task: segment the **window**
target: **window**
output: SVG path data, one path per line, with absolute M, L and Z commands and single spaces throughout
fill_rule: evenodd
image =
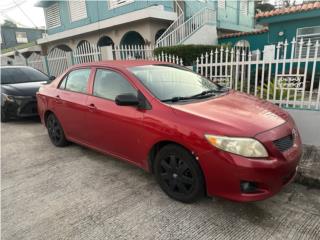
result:
M 309 55 L 309 57 L 314 57 L 315 53 L 315 46 L 317 39 L 320 43 L 320 26 L 312 26 L 314 27 L 310 27 L 298 28 L 296 34 L 296 40 L 297 42 L 295 48 L 295 55 L 298 59 L 299 55 L 300 46 L 299 42 L 300 42 L 302 38 L 304 43 L 302 46 L 301 49 L 301 57 L 304 58 L 306 57 L 307 53 L 307 43 L 310 38 L 311 43 Z M 318 49 L 318 54 L 316 55 L 320 56 L 320 49 Z
M 113 8 L 119 7 L 130 3 L 134 1 L 135 0 L 109 0 L 108 3 L 109 3 L 109 7 L 110 9 Z
M 93 93 L 93 95 L 96 96 L 112 100 L 115 100 L 116 96 L 123 94 L 131 93 L 136 95 L 137 94 L 137 90 L 135 90 L 127 80 L 119 74 L 115 72 L 107 70 L 98 69 L 96 72 Z
M 26 32 L 16 32 L 16 39 L 17 43 L 28 43 L 27 35 Z
M 60 89 L 64 89 L 76 92 L 85 93 L 87 92 L 87 87 L 91 69 L 77 69 L 79 70 L 75 70 L 69 73 L 68 76 L 63 79 L 59 87 Z
M 218 90 L 217 85 L 205 78 L 191 71 L 180 68 L 176 68 L 169 65 L 147 65 L 143 66 L 132 67 L 128 69 L 152 92 L 154 96 L 163 101 L 174 98 L 178 97 L 190 97 L 190 96 L 202 93 L 203 91 L 214 90 Z
M 218 8 L 221 8 L 225 9 L 226 7 L 226 0 L 218 0 Z
M 48 29 L 60 26 L 61 24 L 60 17 L 60 13 L 59 4 L 57 3 L 50 6 L 51 7 L 46 8 L 45 13 L 46 11 L 46 21 L 47 27 Z
M 240 3 L 240 12 L 244 15 L 248 15 L 249 7 L 249 0 L 241 0 Z
M 35 69 L 27 67 L 11 67 L 9 68 L 2 68 L 1 71 L 1 83 L 4 84 L 12 84 L 30 82 L 37 82 L 48 81 L 48 76 L 41 72 Z
M 69 9 L 70 17 L 71 22 L 77 21 L 88 17 L 87 16 L 86 1 L 84 0 L 75 0 L 73 1 L 68 1 L 69 5 Z

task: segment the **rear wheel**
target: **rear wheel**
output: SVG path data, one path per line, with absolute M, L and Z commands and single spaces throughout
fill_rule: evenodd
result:
M 184 148 L 174 144 L 170 144 L 162 148 L 157 155 L 155 160 L 154 169 L 157 181 L 162 189 L 167 195 L 176 200 L 187 203 L 195 202 L 198 198 L 204 195 L 204 184 L 203 175 L 201 170 L 198 164 L 192 155 Z
M 47 118 L 46 124 L 49 136 L 51 141 L 55 146 L 62 147 L 67 145 L 68 143 L 67 139 L 65 137 L 63 129 L 60 123 L 54 114 L 51 113 Z

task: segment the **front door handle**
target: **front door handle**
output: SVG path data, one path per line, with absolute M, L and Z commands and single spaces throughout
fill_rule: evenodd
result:
M 97 109 L 95 105 L 92 103 L 88 105 L 89 110 L 92 112 L 96 110 Z

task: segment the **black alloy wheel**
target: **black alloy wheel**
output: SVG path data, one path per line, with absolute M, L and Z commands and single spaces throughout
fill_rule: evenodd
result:
M 199 197 L 203 196 L 204 192 L 204 184 L 203 175 L 201 170 L 193 155 L 185 149 L 177 145 L 171 144 L 162 148 L 156 156 L 154 169 L 157 180 L 160 186 L 167 195 L 176 200 L 187 203 L 195 202 Z
M 50 114 L 47 118 L 46 124 L 49 136 L 52 143 L 56 146 L 61 147 L 66 146 L 68 142 L 65 137 L 63 129 L 60 123 L 54 114 Z

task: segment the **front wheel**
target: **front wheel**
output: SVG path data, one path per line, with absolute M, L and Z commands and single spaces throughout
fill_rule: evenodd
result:
M 49 136 L 51 141 L 55 146 L 62 147 L 67 145 L 68 143 L 67 139 L 65 137 L 63 129 L 60 123 L 54 114 L 51 113 L 47 118 L 46 124 Z
M 6 112 L 2 109 L 1 110 L 1 122 L 3 122 L 4 123 L 9 121 L 9 118 Z
M 165 193 L 172 198 L 179 201 L 187 203 L 195 202 L 198 198 L 204 195 L 204 184 L 203 175 L 201 170 L 193 155 L 188 151 L 182 147 L 174 144 L 170 144 L 162 148 L 157 155 L 155 161 L 154 170 L 156 178 L 160 186 Z

